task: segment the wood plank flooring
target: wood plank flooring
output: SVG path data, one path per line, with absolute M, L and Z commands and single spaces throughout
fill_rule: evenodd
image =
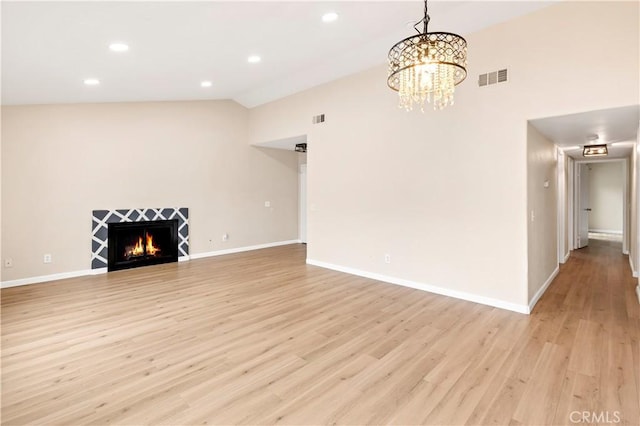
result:
M 617 243 L 593 241 L 589 248 L 575 251 L 530 316 L 523 315 L 305 265 L 305 245 L 293 245 L 238 254 L 2 290 L 2 425 L 205 424 L 342 424 L 525 425 L 594 423 L 640 425 L 640 311 L 628 262 Z

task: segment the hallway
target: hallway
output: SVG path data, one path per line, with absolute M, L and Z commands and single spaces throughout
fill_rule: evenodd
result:
M 573 411 L 586 411 L 595 415 L 604 414 L 610 420 L 593 423 L 618 423 L 614 417 L 616 410 L 623 423 L 640 424 L 640 358 L 639 349 L 640 327 L 640 308 L 635 292 L 637 281 L 631 274 L 627 256 L 623 255 L 620 242 L 604 239 L 591 239 L 588 247 L 573 251 L 568 262 L 561 266 L 560 273 L 535 308 L 531 317 L 552 334 L 544 336 L 567 358 L 555 357 L 556 374 L 562 374 L 562 384 L 557 390 L 559 399 L 554 423 L 565 423 Z

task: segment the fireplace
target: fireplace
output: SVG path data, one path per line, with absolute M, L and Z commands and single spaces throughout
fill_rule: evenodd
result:
M 143 266 L 174 262 L 178 261 L 178 219 L 165 220 L 134 222 L 108 223 L 108 271 L 113 271 Z

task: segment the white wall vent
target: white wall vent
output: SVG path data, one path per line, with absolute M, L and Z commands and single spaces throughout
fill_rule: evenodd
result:
M 501 70 L 490 72 L 484 74 L 480 74 L 478 80 L 478 86 L 483 87 L 483 86 L 492 85 L 498 83 L 505 82 L 508 80 L 508 76 L 507 69 L 501 69 Z
M 325 114 L 321 114 L 319 115 L 313 116 L 312 121 L 313 124 L 317 124 L 325 122 Z

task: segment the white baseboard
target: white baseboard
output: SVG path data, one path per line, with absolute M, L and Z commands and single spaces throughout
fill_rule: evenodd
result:
M 636 269 L 631 256 L 628 256 L 629 262 L 633 277 L 638 278 L 639 274 L 638 275 L 638 270 Z
M 300 243 L 300 240 L 287 240 L 289 241 L 284 241 L 241 247 L 214 251 L 194 254 L 190 255 L 190 259 L 197 259 L 209 257 L 243 252 L 261 249 L 293 244 Z
M 610 234 L 621 235 L 623 234 L 622 230 L 617 230 L 597 229 L 589 229 L 588 233 L 589 232 L 597 233 Z
M 85 276 L 102 274 L 107 272 L 107 268 L 100 268 L 96 269 L 92 269 L 75 271 L 41 276 L 31 277 L 8 281 L 4 281 L 0 283 L 0 288 L 5 288 L 46 282 L 78 277 Z M 181 256 L 177 259 L 180 263 L 188 260 L 241 252 L 284 245 L 299 243 L 299 240 L 290 240 L 284 241 L 237 248 L 204 253 L 200 253 L 188 256 Z
M 417 282 L 399 278 L 370 272 L 310 259 L 306 259 L 306 263 L 308 264 L 376 280 L 388 283 L 399 285 L 450 297 L 499 308 L 525 314 L 529 314 L 529 309 L 527 305 L 521 305 L 496 299 L 465 292 L 450 289 Z
M 640 283 L 636 288 L 636 292 L 638 299 L 639 304 L 640 302 Z
M 571 251 L 568 251 L 564 258 L 562 264 L 563 262 L 563 264 L 567 262 L 570 257 L 571 253 Z
M 78 277 L 90 275 L 95 275 L 101 273 L 100 270 L 93 270 L 89 269 L 87 270 L 83 270 L 40 276 L 26 278 L 8 281 L 4 281 L 0 284 L 0 288 L 6 288 L 25 285 L 34 284 Z M 106 268 L 99 268 L 104 270 L 106 273 Z M 93 272 L 95 271 L 100 271 L 100 272 Z
M 535 294 L 529 303 L 529 313 L 533 311 L 533 309 L 539 300 L 545 292 L 553 280 L 555 279 L 559 272 L 559 266 L 557 266 L 541 287 Z

